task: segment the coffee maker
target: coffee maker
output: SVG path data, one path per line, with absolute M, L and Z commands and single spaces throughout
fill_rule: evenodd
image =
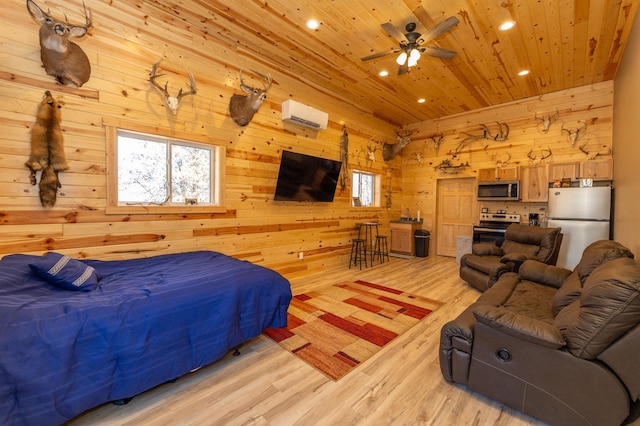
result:
M 538 226 L 539 222 L 539 214 L 537 213 L 529 213 L 528 215 L 529 221 L 529 225 L 532 226 Z

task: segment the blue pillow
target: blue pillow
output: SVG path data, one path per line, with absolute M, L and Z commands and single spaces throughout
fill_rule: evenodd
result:
M 96 270 L 80 261 L 61 254 L 53 252 L 49 252 L 41 259 L 29 264 L 30 268 L 37 274 L 49 283 L 68 290 L 74 290 L 89 291 L 97 288 L 99 279 L 100 278 Z

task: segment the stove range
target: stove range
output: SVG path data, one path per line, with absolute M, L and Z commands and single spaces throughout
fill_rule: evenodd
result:
M 520 223 L 521 219 L 521 214 L 510 214 L 501 212 L 499 213 L 484 213 L 480 214 L 478 225 L 473 227 L 473 243 L 485 242 L 492 243 L 500 246 L 504 240 L 506 229 L 511 223 Z

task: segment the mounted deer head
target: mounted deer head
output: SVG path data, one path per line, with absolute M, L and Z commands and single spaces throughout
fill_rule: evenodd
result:
M 501 158 L 495 159 L 497 158 L 497 154 L 491 157 L 496 161 L 495 163 L 495 167 L 498 168 L 505 167 L 511 160 L 511 155 L 508 151 L 507 153 L 507 157 L 505 160 L 499 159 Z
M 609 155 L 613 152 L 610 146 L 604 151 L 603 152 L 595 151 L 590 151 L 587 149 L 588 141 L 579 146 L 580 151 L 581 151 L 586 155 L 588 160 L 592 160 L 599 156 L 604 156 Z
M 552 123 L 553 124 L 559 117 L 559 113 L 557 109 L 556 108 L 556 113 L 552 115 L 552 114 L 545 116 L 538 117 L 536 112 L 534 117 L 536 121 L 540 121 L 540 124 L 538 126 L 542 129 L 541 132 L 546 134 L 549 130 Z
M 586 131 L 587 125 L 585 122 L 584 125 L 575 129 L 570 129 L 564 128 L 564 124 L 561 129 L 561 131 L 567 133 L 567 140 L 573 147 L 577 141 L 582 135 L 583 132 Z
M 394 144 L 383 143 L 383 157 L 384 161 L 389 161 L 393 159 L 403 150 L 405 146 L 411 142 L 410 135 L 414 132 L 410 131 L 406 131 L 401 134 L 397 128 L 395 131 L 396 138 L 398 142 Z
M 239 76 L 241 89 L 249 95 L 243 96 L 235 93 L 230 99 L 229 108 L 231 117 L 236 124 L 243 126 L 248 124 L 267 96 L 266 93 L 272 84 L 272 79 L 270 75 L 265 75 L 251 69 L 251 71 L 263 80 L 263 89 L 249 86 L 244 83 L 241 69 Z
M 80 26 L 72 25 L 65 18 L 64 22 L 56 19 L 44 12 L 31 0 L 27 0 L 27 8 L 32 17 L 38 21 L 41 25 L 39 33 L 41 52 L 41 59 L 47 74 L 54 76 L 59 83 L 64 85 L 73 84 L 79 88 L 90 79 L 91 67 L 86 55 L 78 45 L 69 41 L 69 37 L 78 38 L 83 37 L 91 26 L 91 14 L 84 6 L 85 25 Z
M 444 140 L 444 134 L 441 132 L 436 132 L 429 135 L 428 138 L 432 140 L 434 145 L 435 150 L 437 151 L 440 145 Z
M 533 153 L 533 148 L 527 153 L 527 157 L 536 164 L 540 163 L 544 160 L 548 158 L 552 155 L 552 151 L 549 147 L 546 149 L 541 149 L 541 157 L 539 160 L 537 155 Z
M 164 76 L 164 74 L 156 74 L 158 67 L 162 60 L 162 57 L 158 62 L 154 64 L 150 73 L 150 82 L 163 93 L 167 101 L 167 106 L 175 115 L 179 106 L 179 101 L 182 97 L 193 94 L 196 94 L 197 92 L 196 84 L 193 75 L 189 70 L 190 86 L 190 90 L 183 93 L 182 88 L 179 91 L 176 97 L 171 96 L 168 91 L 168 82 L 165 83 L 164 88 L 158 83 L 156 82 L 156 78 L 159 77 Z

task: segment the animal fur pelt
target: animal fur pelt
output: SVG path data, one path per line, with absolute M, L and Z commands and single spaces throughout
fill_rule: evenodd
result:
M 50 208 L 54 206 L 57 198 L 57 191 L 61 186 L 58 176 L 58 172 L 51 166 L 47 166 L 42 171 L 39 184 L 39 194 L 42 206 L 46 208 Z
M 61 105 L 52 95 L 50 91 L 46 91 L 43 99 L 38 108 L 35 124 L 32 129 L 31 136 L 31 155 L 25 164 L 30 170 L 30 184 L 36 185 L 36 171 L 42 171 L 40 185 L 40 196 L 42 205 L 46 208 L 52 207 L 55 203 L 57 195 L 57 189 L 61 187 L 57 172 L 70 169 L 65 157 L 62 132 L 60 128 L 61 115 L 60 111 Z

